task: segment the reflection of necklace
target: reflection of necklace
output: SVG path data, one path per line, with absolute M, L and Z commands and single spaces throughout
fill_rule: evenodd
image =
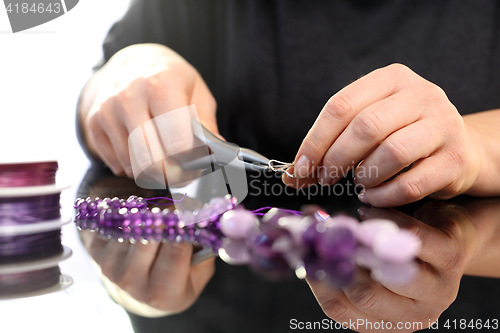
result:
M 369 220 L 360 223 L 354 218 L 344 215 L 330 216 L 320 209 L 311 209 L 306 207 L 303 214 L 296 211 L 267 207 L 251 211 L 246 210 L 241 206 L 234 206 L 236 199 L 229 196 L 213 199 L 201 208 L 192 212 L 154 208 L 148 209 L 148 201 L 165 199 L 178 203 L 184 199 L 156 198 L 146 199 L 132 196 L 127 199 L 78 199 L 75 204 L 77 226 L 81 229 L 95 231 L 103 238 L 134 242 L 186 242 L 209 249 L 231 264 L 248 264 L 259 273 L 273 280 L 284 278 L 295 273 L 300 278 L 327 280 L 334 287 L 344 286 L 351 282 L 357 264 L 371 270 L 374 278 L 386 283 L 407 283 L 416 275 L 418 267 L 414 260 L 421 247 L 420 240 L 408 231 L 401 229 L 392 221 L 379 219 Z M 263 215 L 259 222 L 258 215 Z M 264 215 L 263 210 L 269 210 Z

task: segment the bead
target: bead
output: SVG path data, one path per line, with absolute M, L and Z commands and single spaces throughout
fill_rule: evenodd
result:
M 315 248 L 319 257 L 331 260 L 339 260 L 348 258 L 354 255 L 356 244 L 356 240 L 353 233 L 348 229 L 344 227 L 330 227 L 323 233 L 318 234 L 315 244 Z
M 382 219 L 371 219 L 373 220 L 368 220 L 361 223 L 357 229 L 356 234 L 357 239 L 362 243 L 367 246 L 373 246 L 373 241 L 376 236 L 379 232 L 397 232 L 399 228 L 393 221 Z
M 374 279 L 384 284 L 389 285 L 403 285 L 408 283 L 415 279 L 417 275 L 419 270 L 418 265 L 413 261 L 400 264 L 402 263 L 398 263 L 384 262 L 372 271 L 372 275 Z
M 397 232 L 382 232 L 378 234 L 373 241 L 373 253 L 379 258 L 396 263 L 402 263 L 410 261 L 420 252 L 421 246 L 421 242 L 417 237 L 406 230 L 400 230 Z
M 222 246 L 219 250 L 219 255 L 221 259 L 230 264 L 237 265 L 241 265 L 249 263 L 251 259 L 249 247 L 244 241 L 240 240 L 230 240 Z
M 220 227 L 223 234 L 230 238 L 237 239 L 243 239 L 247 236 L 251 229 L 258 227 L 258 221 L 256 217 L 251 213 L 247 211 L 241 210 L 232 210 L 223 214 L 220 220 Z

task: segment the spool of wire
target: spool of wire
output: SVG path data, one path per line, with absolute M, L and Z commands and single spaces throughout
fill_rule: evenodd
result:
M 16 187 L 39 186 L 55 184 L 55 178 L 58 167 L 57 161 L 50 161 L 48 162 L 18 163 L 4 164 L 0 164 L 0 187 Z
M 63 248 L 61 242 L 61 234 L 60 230 L 48 231 L 34 234 L 24 235 L 4 236 L 0 238 L 0 264 L 7 263 L 11 263 L 29 261 L 55 256 L 63 252 Z
M 23 197 L 0 197 L 0 225 L 14 225 L 34 223 L 57 219 L 61 217 L 60 212 L 60 193 L 46 195 Z
M 60 280 L 60 270 L 59 266 L 55 266 L 39 270 L 8 274 L 0 274 L 0 297 L 11 296 L 18 294 L 24 294 L 48 288 L 57 285 Z
M 71 278 L 61 274 L 58 263 L 71 255 L 71 250 L 61 245 L 61 229 L 62 221 L 60 211 L 60 193 L 63 188 L 56 186 L 56 173 L 58 169 L 58 162 L 53 160 L 13 159 L 0 158 L 0 298 L 10 298 L 32 296 L 62 289 L 64 280 L 66 286 L 72 283 Z

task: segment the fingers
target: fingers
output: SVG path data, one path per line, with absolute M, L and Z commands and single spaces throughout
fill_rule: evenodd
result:
M 112 145 L 109 138 L 107 134 L 102 126 L 102 121 L 98 118 L 100 118 L 100 113 L 95 113 L 87 120 L 87 126 L 90 130 L 90 134 L 89 138 L 90 142 L 90 146 L 94 148 L 93 149 L 112 171 L 116 175 L 124 175 L 124 170 L 116 155 Z
M 442 154 L 435 154 L 416 163 L 415 163 L 411 170 L 400 175 L 392 181 L 373 188 L 366 188 L 363 202 L 372 204 L 377 207 L 393 207 L 416 201 L 428 195 L 444 188 L 453 186 L 453 182 L 456 177 L 456 170 L 445 169 L 451 165 L 446 155 Z
M 190 305 L 193 295 L 190 286 L 189 276 L 191 267 L 190 262 L 192 254 L 192 245 L 183 243 L 163 243 L 154 263 L 150 269 L 150 274 L 148 282 L 148 304 L 162 310 L 170 311 L 175 310 L 179 307 L 184 308 Z
M 392 133 L 418 120 L 419 116 L 416 107 L 416 103 L 412 103 L 413 96 L 408 92 L 402 91 L 369 106 L 363 110 L 351 121 L 347 127 L 328 150 L 323 158 L 322 165 L 319 172 L 319 183 L 329 185 L 335 183 L 382 142 Z
M 356 327 L 349 327 L 351 322 L 358 322 L 358 320 L 367 320 L 373 322 L 378 322 L 381 320 L 371 316 L 363 312 L 352 304 L 341 289 L 333 288 L 325 281 L 307 280 L 315 297 L 325 313 L 328 317 L 340 323 L 347 328 L 356 329 Z
M 297 154 L 295 161 L 295 176 L 298 178 L 305 178 L 310 174 L 312 167 L 320 165 L 324 155 L 333 143 L 358 113 L 369 106 L 396 93 L 400 89 L 401 85 L 398 79 L 400 65 L 393 65 L 372 72 L 344 88 L 333 96 L 326 104 L 304 140 Z
M 445 143 L 445 139 L 436 128 L 436 125 L 430 120 L 425 120 L 411 124 L 392 134 L 375 149 L 356 169 L 356 182 L 368 188 L 377 186 L 417 160 L 428 157 Z

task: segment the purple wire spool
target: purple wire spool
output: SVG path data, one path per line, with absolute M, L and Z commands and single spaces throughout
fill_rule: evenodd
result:
M 60 281 L 60 269 L 58 265 L 53 267 L 46 268 L 39 270 L 7 274 L 0 274 L 0 297 L 12 296 L 18 294 L 25 294 L 34 292 L 58 285 Z
M 61 243 L 61 234 L 60 230 L 55 230 L 35 234 L 7 236 L 0 236 L 0 264 L 22 262 L 30 261 L 55 256 L 63 252 L 63 247 Z
M 34 223 L 58 219 L 61 217 L 59 199 L 60 201 L 60 193 L 52 194 L 38 196 L 20 197 L 0 197 L 0 226 L 26 224 Z
M 55 184 L 55 178 L 58 167 L 58 163 L 54 161 L 49 161 L 47 162 L 17 163 L 0 164 L 0 187 L 16 187 L 39 186 Z

